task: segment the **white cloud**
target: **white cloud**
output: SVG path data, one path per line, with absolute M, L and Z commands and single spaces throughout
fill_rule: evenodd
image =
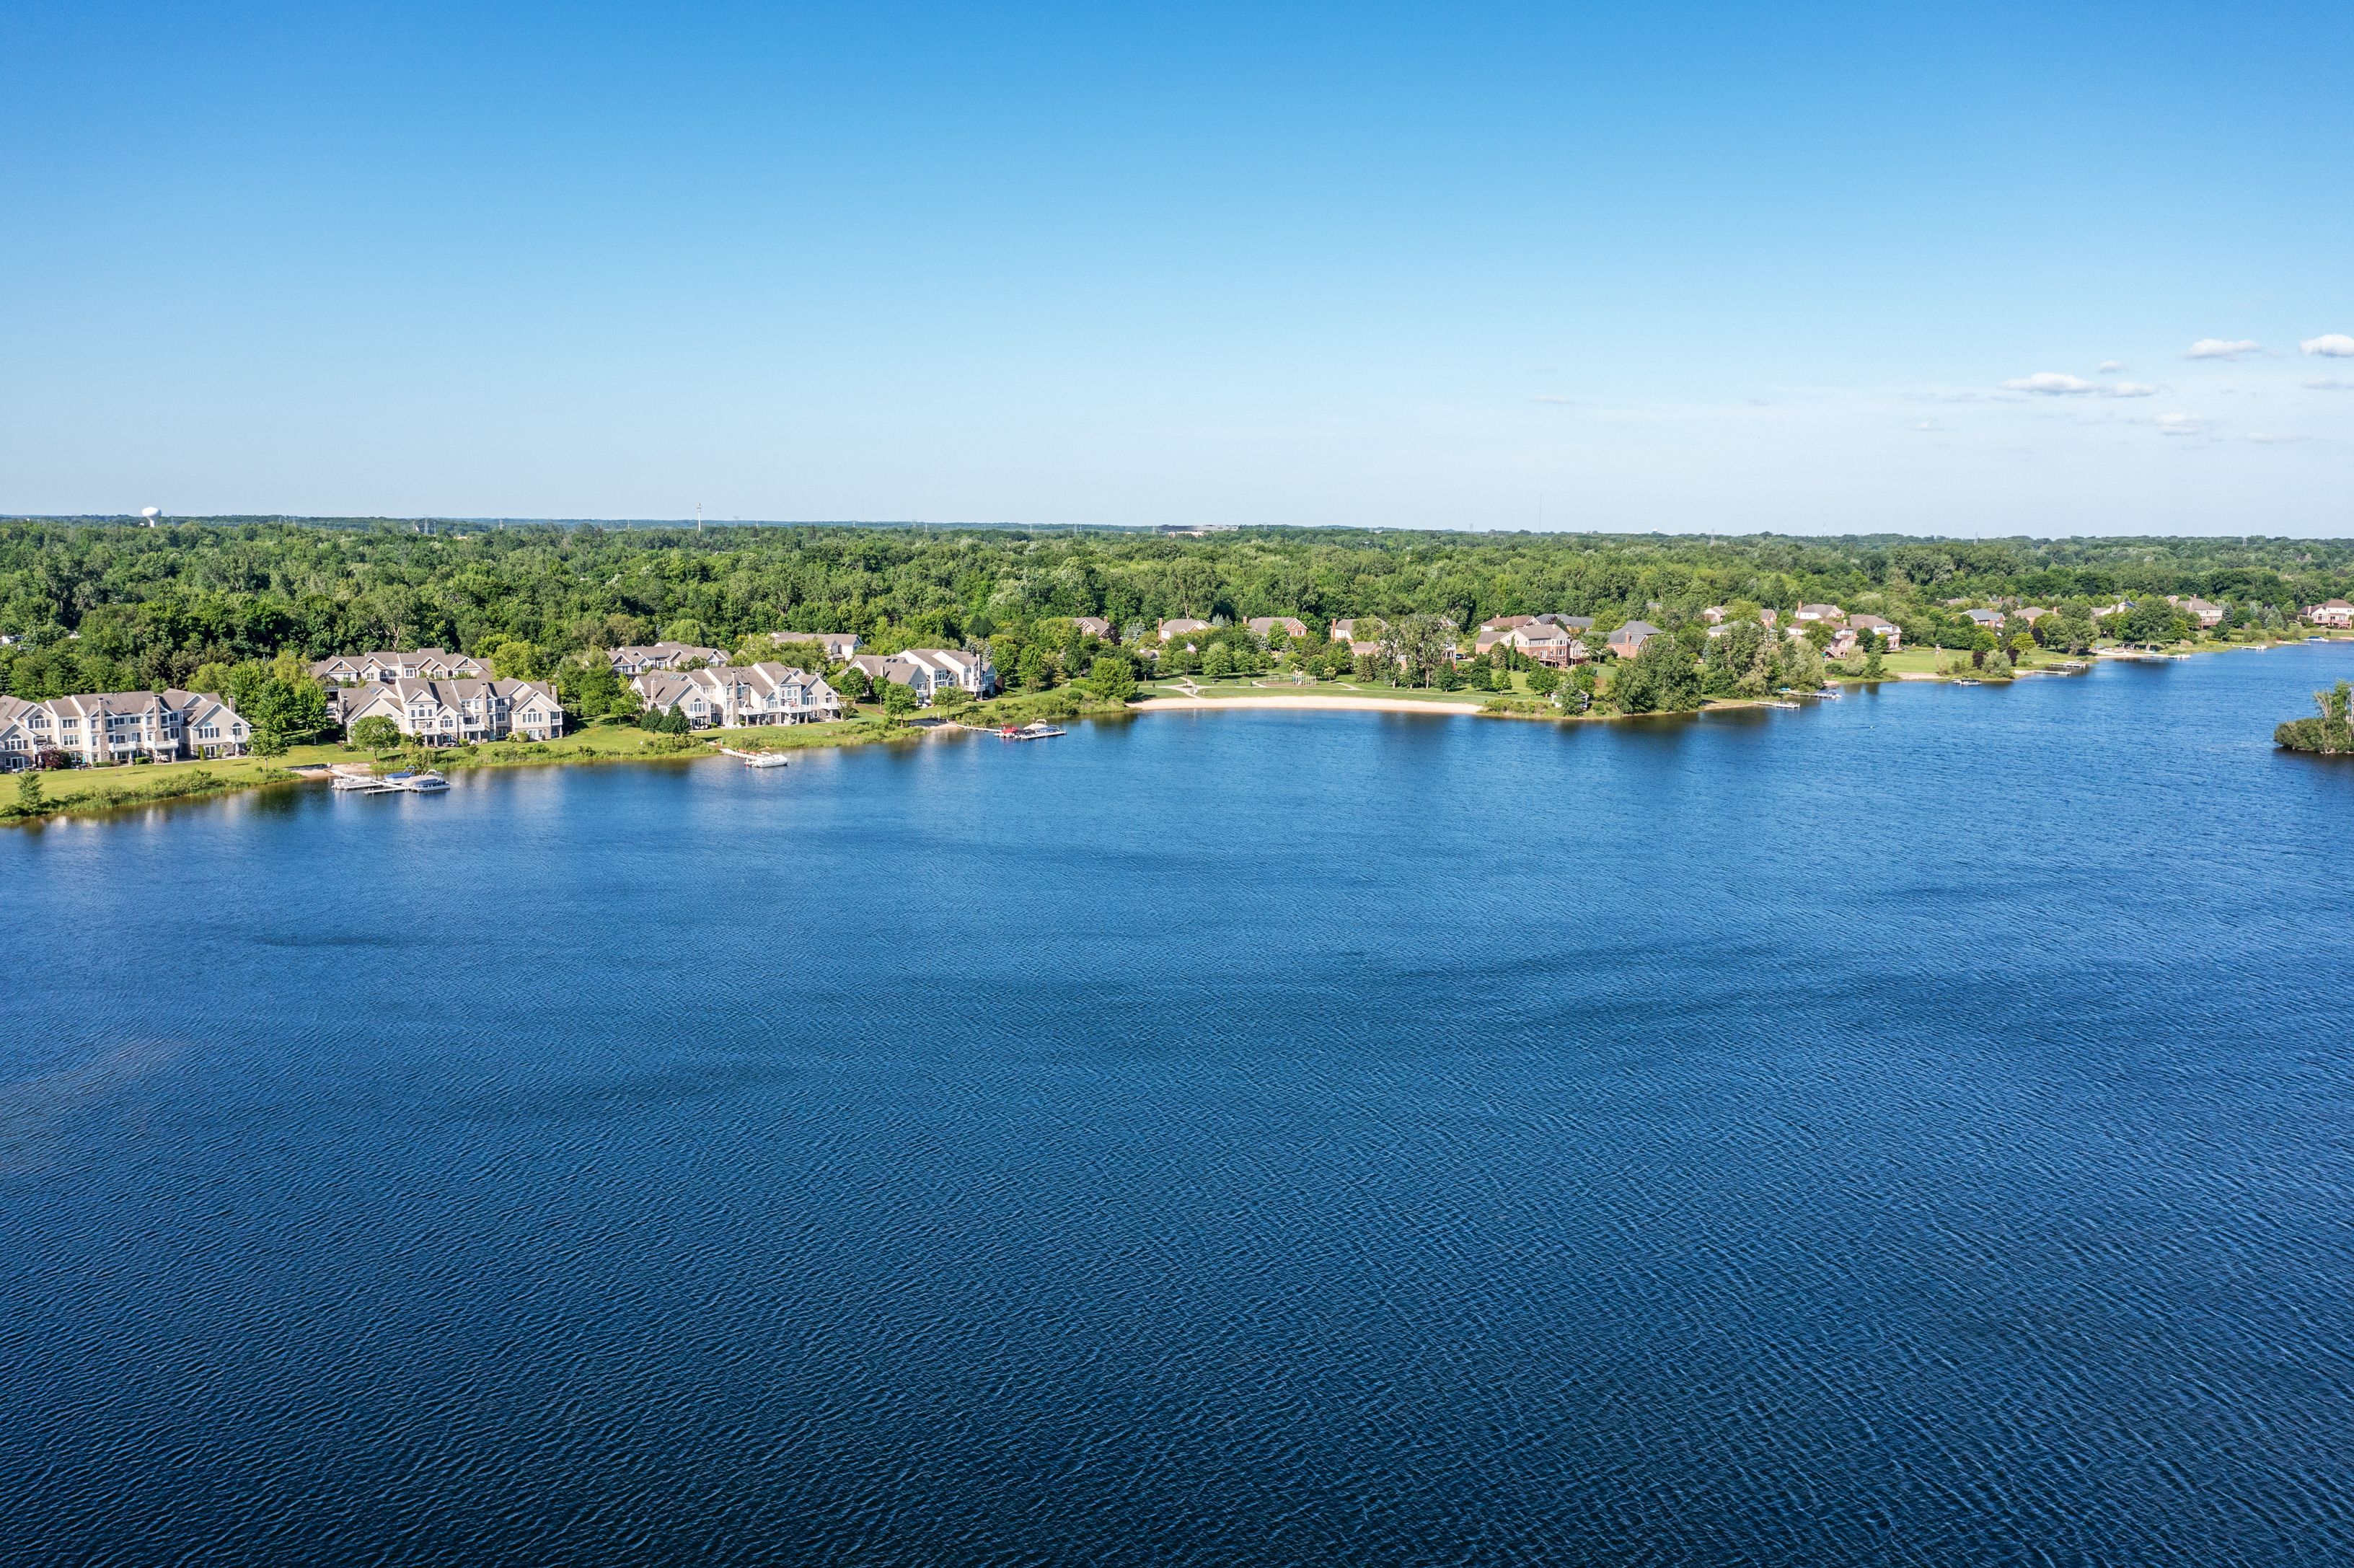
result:
M 1569 406 L 1574 400 L 1565 396 L 1551 394 L 1541 394 L 1535 396 L 1532 400 L 1541 404 Z
M 2194 359 L 2216 359 L 2235 360 L 2244 355 L 2262 352 L 2262 345 L 2253 340 L 2224 340 L 2213 338 L 2202 338 L 2195 342 L 2187 352 L 2185 357 Z
M 2043 372 L 2002 382 L 2004 389 L 2041 396 L 2063 396 L 2087 394 L 2096 390 L 2095 384 L 2079 377 L 2055 372 Z
M 2007 380 L 2000 385 L 2007 391 L 2044 397 L 2062 397 L 2097 394 L 2104 397 L 2130 398 L 2153 396 L 2160 389 L 2149 385 L 2127 381 L 2100 383 L 2057 372 L 2041 372 L 2031 376 Z
M 1942 432 L 1947 428 L 1935 419 L 1922 419 L 1912 422 L 1908 428 L 1915 432 Z
M 2354 391 L 2354 381 L 2334 378 L 2307 379 L 2303 385 L 2308 389 L 2325 391 Z
M 2105 360 L 2097 367 L 2098 373 L 2105 375 L 2115 374 L 2126 369 L 2124 363 L 2114 360 Z
M 2334 357 L 2354 357 L 2354 337 L 2342 334 L 2328 334 L 2300 341 L 2300 349 L 2305 355 Z
M 2307 441 L 2315 439 L 2307 435 L 2252 431 L 2244 438 L 2247 441 L 2256 444 L 2287 444 Z
M 2171 413 L 2157 417 L 2156 424 L 2163 435 L 2191 437 L 2205 435 L 2212 429 L 2212 421 L 2202 417 L 2180 413 Z

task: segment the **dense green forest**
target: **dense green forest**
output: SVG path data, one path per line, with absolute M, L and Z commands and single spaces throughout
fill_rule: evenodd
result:
M 1180 615 L 1211 620 L 1296 614 L 1320 634 L 1331 618 L 1433 616 L 1463 629 L 1492 615 L 1556 611 L 1596 616 L 1598 631 L 1638 615 L 1673 628 L 1709 604 L 1743 600 L 1786 609 L 1816 599 L 1886 615 L 1918 642 L 1935 641 L 1953 620 L 1952 602 L 2104 603 L 2146 594 L 2197 594 L 2230 606 L 2232 625 L 2281 625 L 2314 601 L 2354 594 L 2354 542 L 2188 538 L 1948 540 L 1441 533 L 1252 529 L 1182 537 L 1132 532 L 769 525 L 694 528 L 229 520 L 143 527 L 128 522 L 16 520 L 0 527 L 0 683 L 18 696 L 189 683 L 206 665 L 425 645 L 482 652 L 511 642 L 534 649 L 546 668 L 580 651 L 664 637 L 734 647 L 746 636 L 774 630 L 854 630 L 888 648 L 1021 635 L 1047 618 L 1100 614 L 1123 629 Z

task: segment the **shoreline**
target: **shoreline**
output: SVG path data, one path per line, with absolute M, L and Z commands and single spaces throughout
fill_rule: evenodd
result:
M 367 760 L 345 745 L 296 747 L 299 757 L 183 761 L 136 768 L 75 769 L 39 775 L 48 780 L 89 779 L 92 787 L 63 797 L 35 814 L 0 813 L 0 828 L 36 827 L 62 820 L 100 818 L 143 808 L 167 807 L 260 790 L 325 783 L 333 767 Z M 940 733 L 964 733 L 966 726 L 946 718 L 923 718 L 885 726 L 864 714 L 836 726 L 705 732 L 692 747 L 654 751 L 634 727 L 592 726 L 546 745 L 559 749 L 455 758 L 440 766 L 451 771 L 616 764 L 679 764 L 720 758 L 728 742 L 769 752 L 917 743 Z M 1064 720 L 1126 718 L 1146 714 L 1226 711 L 1352 712 L 1477 717 L 1567 724 L 1632 722 L 1779 705 L 1756 698 L 1714 699 L 1686 715 L 1493 711 L 1484 705 L 1496 693 L 1470 700 L 1438 695 L 1409 697 L 1301 689 L 1264 688 L 1255 694 L 1144 692 L 1124 708 L 1075 713 Z M 2327 637 L 2272 642 L 2211 645 L 2168 652 L 2102 648 L 2087 655 L 2087 671 L 2101 662 L 2165 662 L 2220 652 L 2253 652 L 2354 640 Z M 1925 672 L 1889 672 L 1882 681 L 1949 683 L 1953 678 Z M 2028 666 L 2010 678 L 2083 673 L 2047 666 Z M 1880 683 L 1834 675 L 1830 683 L 1845 688 Z M 1522 703 L 1543 703 L 1531 694 L 1508 694 Z M 612 751 L 596 749 L 599 740 L 614 744 Z

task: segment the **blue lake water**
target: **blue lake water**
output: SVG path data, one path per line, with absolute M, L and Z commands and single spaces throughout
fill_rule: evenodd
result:
M 353 800 L 294 790 L 0 834 L 0 1560 L 12 1563 L 2342 1563 L 2354 1559 L 2354 768 L 2274 753 L 2269 729 L 2354 665 L 2354 649 L 2302 647 L 1976 689 L 1893 686 L 1809 708 L 1611 727 L 1328 714 L 1150 715 L 1030 746 L 965 737 L 747 770 L 724 763 L 461 775 L 446 797 Z

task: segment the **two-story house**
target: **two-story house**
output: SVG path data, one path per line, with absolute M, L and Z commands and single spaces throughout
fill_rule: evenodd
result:
M 841 697 L 819 674 L 769 661 L 746 666 L 724 666 L 680 672 L 649 671 L 632 679 L 631 685 L 649 710 L 664 714 L 682 711 L 692 727 L 737 727 L 820 722 L 841 716 Z
M 144 758 L 154 762 L 245 755 L 250 739 L 249 726 L 218 695 L 168 689 L 163 691 L 78 694 L 40 701 L 16 701 L 0 720 L 0 757 L 24 760 L 0 762 L 8 771 L 28 764 L 41 752 L 66 752 L 83 766 L 104 766 Z M 12 737 L 21 737 L 21 747 L 12 744 Z
M 492 679 L 432 680 L 400 678 L 367 688 L 345 707 L 346 728 L 366 717 L 390 717 L 403 735 L 432 746 L 469 744 L 516 737 L 528 740 L 552 739 L 563 734 L 564 717 L 556 692 L 544 683 Z
M 651 670 L 678 670 L 691 664 L 719 666 L 728 663 L 728 654 L 721 649 L 662 641 L 652 645 L 631 645 L 608 651 L 608 659 L 615 672 L 627 679 Z

